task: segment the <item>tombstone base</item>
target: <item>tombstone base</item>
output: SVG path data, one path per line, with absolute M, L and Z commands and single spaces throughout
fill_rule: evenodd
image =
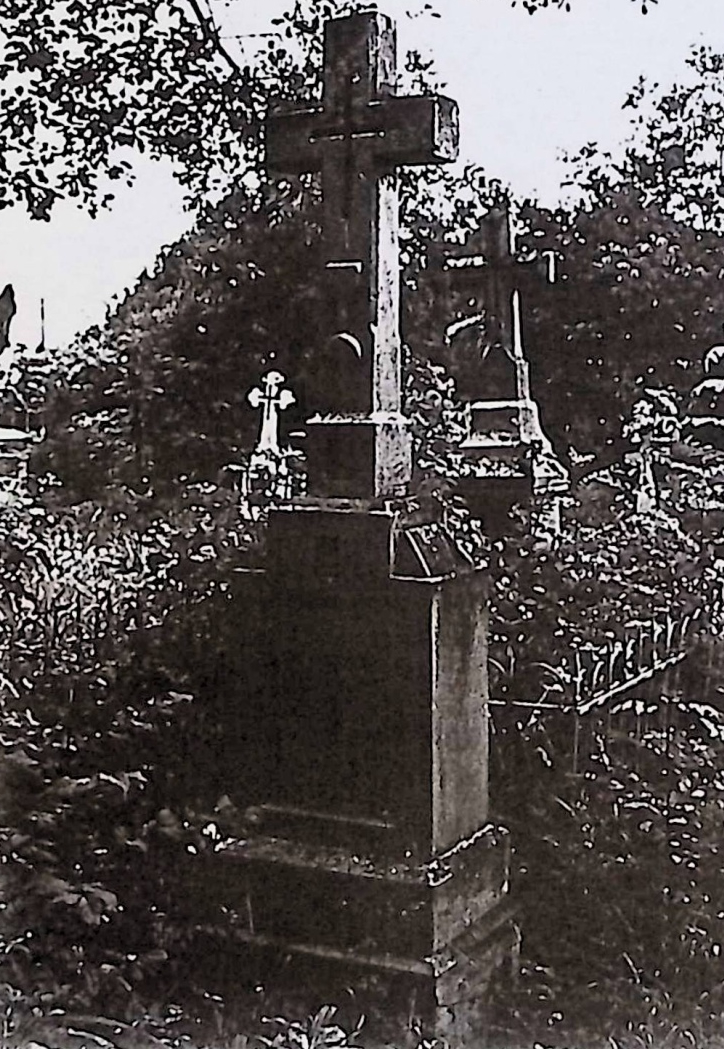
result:
M 214 853 L 198 857 L 198 897 L 211 927 L 221 924 L 248 954 L 288 960 L 283 981 L 277 968 L 266 983 L 277 996 L 281 983 L 306 992 L 324 971 L 326 1002 L 337 1004 L 370 992 L 363 1011 L 388 1019 L 394 1045 L 412 1016 L 430 1033 L 446 1034 L 456 1044 L 480 1046 L 482 1036 L 460 1033 L 482 1027 L 487 988 L 494 971 L 514 954 L 518 938 L 510 898 L 508 833 L 489 821 L 488 786 L 487 575 L 455 555 L 437 522 L 404 517 L 392 507 L 307 499 L 271 513 L 266 534 L 266 572 L 240 577 L 234 596 L 245 625 L 239 651 L 239 679 L 245 684 L 227 742 L 238 747 L 232 800 L 237 810 L 232 836 Z M 315 993 L 303 1000 L 302 1017 L 324 1002 Z
M 504 965 L 515 968 L 518 942 L 513 905 L 507 893 L 509 852 L 507 833 L 490 825 L 427 864 L 381 861 L 344 850 L 261 836 L 236 843 L 213 856 L 199 859 L 196 883 L 209 917 L 222 904 L 228 916 L 230 941 L 237 944 L 246 969 L 254 968 L 273 990 L 266 1008 L 297 1009 L 301 1018 L 324 1004 L 344 1004 L 352 994 L 355 1008 L 369 1017 L 368 1037 L 390 1038 L 400 1046 L 404 1031 L 417 1027 L 427 1037 L 445 1037 L 452 1047 L 484 1044 L 488 990 L 493 974 Z

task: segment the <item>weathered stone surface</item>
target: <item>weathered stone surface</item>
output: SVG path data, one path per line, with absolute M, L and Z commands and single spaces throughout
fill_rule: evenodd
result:
M 375 197 L 378 178 L 400 166 L 454 160 L 458 152 L 457 110 L 453 100 L 437 96 L 399 97 L 395 95 L 396 63 L 395 27 L 388 17 L 372 12 L 326 22 L 324 43 L 325 63 L 323 104 L 291 112 L 276 112 L 267 124 L 267 158 L 270 170 L 283 174 L 321 171 L 325 206 L 324 235 L 330 260 L 361 259 L 366 265 L 374 248 L 370 232 L 370 218 L 376 210 Z
M 527 376 L 520 374 L 520 348 L 522 344 L 520 300 L 533 283 L 544 281 L 551 283 L 555 278 L 555 261 L 549 253 L 525 256 L 516 251 L 511 216 L 507 208 L 497 207 L 485 216 L 478 231 L 463 246 L 449 245 L 437 251 L 435 261 L 438 268 L 438 292 L 441 303 L 453 299 L 456 309 L 446 329 L 447 353 L 457 381 L 458 392 L 464 401 L 493 400 L 509 400 L 520 396 L 521 385 L 527 385 Z
M 432 676 L 432 847 L 434 852 L 444 851 L 477 831 L 488 820 L 488 719 L 487 642 L 488 624 L 486 579 L 482 573 L 473 573 L 438 585 L 434 594 L 431 609 Z
M 200 872 L 199 885 L 209 907 L 228 906 L 235 935 L 256 950 L 277 952 L 295 958 L 301 972 L 335 962 L 341 980 L 359 982 L 367 972 L 386 989 L 399 978 L 414 981 L 414 1008 L 434 1027 L 473 1023 L 491 971 L 513 948 L 517 938 L 508 896 L 508 835 L 488 823 L 486 589 L 484 575 L 447 560 L 447 576 L 416 583 L 390 578 L 394 510 L 311 500 L 271 514 L 264 575 L 246 578 L 240 595 L 247 615 L 255 622 L 256 704 L 247 705 L 247 722 L 241 721 L 237 803 L 243 811 L 244 832 L 239 841 L 210 859 L 214 876 Z
M 210 917 L 221 904 L 229 911 L 230 937 L 257 957 L 275 952 L 304 987 L 313 986 L 326 969 L 327 984 L 338 998 L 344 986 L 354 986 L 361 1009 L 383 1012 L 398 1008 L 396 1042 L 403 1022 L 418 1019 L 430 1034 L 464 1036 L 466 1040 L 454 1044 L 478 1044 L 485 1021 L 485 990 L 496 968 L 513 960 L 519 936 L 507 891 L 509 852 L 506 834 L 491 825 L 429 863 L 389 862 L 339 849 L 305 846 L 282 839 L 258 837 L 246 840 L 213 857 L 199 857 L 194 887 Z
M 209 908 L 227 907 L 231 934 L 248 947 L 292 960 L 304 976 L 332 967 L 333 1001 L 366 976 L 377 991 L 403 998 L 406 1018 L 422 1017 L 432 1033 L 472 1029 L 490 973 L 516 941 L 508 893 L 508 837 L 488 823 L 487 617 L 485 577 L 461 554 L 439 518 L 403 514 L 411 472 L 411 436 L 402 408 L 396 167 L 454 159 L 458 145 L 455 105 L 445 98 L 397 98 L 394 28 L 383 15 L 369 13 L 331 21 L 325 28 L 324 96 L 320 105 L 271 117 L 267 140 L 269 161 L 278 172 L 321 172 L 325 263 L 342 326 L 318 360 L 324 370 L 329 352 L 347 354 L 323 387 L 317 414 L 307 421 L 308 496 L 273 508 L 267 530 L 264 574 L 239 579 L 235 599 L 250 624 L 245 673 L 248 690 L 236 720 L 237 786 L 232 798 L 241 812 L 239 836 L 219 853 L 199 858 L 198 885 Z M 360 277 L 368 287 L 367 312 L 360 306 Z

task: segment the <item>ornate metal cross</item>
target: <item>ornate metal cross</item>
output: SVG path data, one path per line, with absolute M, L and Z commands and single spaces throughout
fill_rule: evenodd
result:
M 279 413 L 295 403 L 294 393 L 284 387 L 285 377 L 281 372 L 274 370 L 267 373 L 261 380 L 262 388 L 256 387 L 249 392 L 247 400 L 252 407 L 263 409 L 258 440 L 255 449 L 255 454 L 280 455 L 279 434 Z

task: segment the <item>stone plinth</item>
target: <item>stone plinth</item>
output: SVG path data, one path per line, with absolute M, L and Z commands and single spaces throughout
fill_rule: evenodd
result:
M 401 986 L 415 998 L 404 1007 L 441 1033 L 463 1029 L 481 1013 L 491 971 L 513 951 L 517 938 L 508 895 L 508 839 L 490 820 L 488 796 L 487 589 L 485 573 L 461 569 L 439 528 L 411 529 L 406 579 L 390 578 L 396 545 L 405 541 L 405 525 L 392 509 L 354 502 L 310 500 L 271 514 L 265 574 L 244 578 L 238 598 L 255 633 L 250 683 L 236 726 L 239 759 L 234 801 L 243 813 L 244 835 L 209 859 L 216 874 L 202 879 L 210 905 L 228 906 L 234 933 L 245 944 L 293 958 L 303 983 L 312 967 L 333 963 L 339 992 L 374 973 L 378 992 Z M 416 579 L 409 561 L 411 550 L 419 555 Z

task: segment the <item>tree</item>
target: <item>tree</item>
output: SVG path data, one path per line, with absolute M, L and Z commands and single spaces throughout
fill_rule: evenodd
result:
M 41 384 L 30 367 L 20 399 L 39 409 L 49 437 L 39 451 L 38 472 L 52 471 L 64 481 L 69 499 L 147 499 L 151 492 L 174 503 L 180 476 L 191 482 L 216 480 L 220 469 L 251 450 L 258 422 L 245 397 L 272 359 L 289 376 L 299 402 L 284 418 L 289 432 L 302 420 L 314 374 L 314 350 L 325 342 L 329 324 L 318 256 L 318 198 L 314 186 L 289 182 L 286 188 L 269 182 L 258 196 L 238 192 L 198 225 L 197 230 L 164 253 L 153 275 L 144 275 L 104 329 L 85 333 L 61 361 L 45 362 Z M 532 370 L 533 392 L 541 404 L 544 426 L 560 450 L 615 459 L 622 449 L 622 425 L 645 385 L 671 387 L 684 397 L 694 384 L 704 352 L 721 338 L 717 310 L 722 239 L 718 233 L 692 230 L 642 202 L 640 193 L 623 192 L 572 214 L 546 211 L 529 204 L 521 211 L 521 250 L 553 249 L 560 257 L 558 284 L 535 284 L 524 298 L 525 339 Z M 440 287 L 434 249 L 443 237 L 465 238 L 503 188 L 473 169 L 457 180 L 447 172 L 405 178 L 402 221 L 404 272 L 403 337 L 417 361 L 439 364 L 458 383 L 480 368 L 479 331 L 472 329 L 447 347 L 443 333 L 460 306 L 460 297 Z M 41 396 L 40 385 L 51 391 L 46 403 Z M 440 198 L 447 202 L 447 213 L 439 214 Z
M 197 0 L 13 0 L 0 11 L 0 110 L 0 208 L 21 202 L 34 218 L 48 219 L 57 200 L 71 197 L 93 212 L 112 201 L 114 183 L 133 180 L 133 152 L 170 159 L 194 206 L 216 201 L 258 170 L 263 152 L 263 124 L 270 98 L 301 98 L 313 94 L 321 53 L 321 26 L 325 18 L 364 6 L 360 0 L 325 0 L 321 3 L 296 0 L 288 14 L 273 21 L 278 30 L 252 65 L 240 65 L 225 46 L 210 7 Z
M 616 454 L 621 445 L 621 425 L 644 386 L 671 387 L 685 397 L 700 370 L 704 351 L 722 338 L 719 317 L 721 235 L 715 232 L 697 232 L 644 201 L 637 190 L 621 190 L 590 208 L 581 208 L 571 216 L 529 213 L 530 239 L 556 249 L 561 259 L 559 285 L 543 291 L 533 305 L 535 316 L 530 342 L 533 377 L 551 430 L 584 453 Z M 577 408 L 574 400 L 582 395 L 588 407 L 588 417 Z
M 724 57 L 705 45 L 691 50 L 681 77 L 666 89 L 642 76 L 631 90 L 622 108 L 629 112 L 629 135 L 624 152 L 617 156 L 602 150 L 594 143 L 588 143 L 568 159 L 570 167 L 569 185 L 587 206 L 594 206 L 626 188 L 635 189 L 645 207 L 650 205 L 677 220 L 700 230 L 721 231 L 724 226 Z
M 0 204 L 23 202 L 33 217 L 48 218 L 54 202 L 63 197 L 77 198 L 92 210 L 111 199 L 110 184 L 131 177 L 130 149 L 172 158 L 179 176 L 195 193 L 211 188 L 215 180 L 244 165 L 244 159 L 258 150 L 258 122 L 265 95 L 251 70 L 243 71 L 226 55 L 210 17 L 203 14 L 195 0 L 162 2 L 90 0 L 19 0 L 4 7 L 0 20 L 0 33 L 4 39 L 0 71 L 2 166 Z
M 0 115 L 0 208 L 21 202 L 34 218 L 48 219 L 57 200 L 73 198 L 93 212 L 113 199 L 114 183 L 133 180 L 133 152 L 170 159 L 193 204 L 219 199 L 258 167 L 263 151 L 263 122 L 270 96 L 299 98 L 313 93 L 320 56 L 320 28 L 324 19 L 370 5 L 358 0 L 295 0 L 286 16 L 275 20 L 277 31 L 252 65 L 241 65 L 225 46 L 210 8 L 197 0 L 13 0 L 0 11 L 0 97 L 2 104 Z M 530 13 L 544 6 L 567 6 L 567 0 L 523 0 Z
M 0 207 L 22 202 L 33 217 L 47 219 L 56 200 L 73 197 L 92 211 L 111 201 L 113 183 L 132 180 L 132 151 L 172 159 L 177 176 L 198 205 L 202 198 L 218 198 L 259 165 L 262 147 L 262 124 L 270 94 L 293 96 L 310 84 L 309 67 L 320 20 L 344 6 L 331 0 L 317 6 L 297 2 L 287 19 L 279 19 L 280 39 L 273 39 L 254 66 L 240 66 L 225 47 L 212 14 L 194 0 L 15 0 L 0 11 L 0 98 L 2 102 L 0 117 Z

